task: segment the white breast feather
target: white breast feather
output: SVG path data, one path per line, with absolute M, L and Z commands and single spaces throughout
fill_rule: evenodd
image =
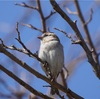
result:
M 41 45 L 40 49 L 39 56 L 43 61 L 47 61 L 49 63 L 52 74 L 54 78 L 57 78 L 58 73 L 60 72 L 64 64 L 64 59 L 63 46 L 57 41 L 53 41 L 44 45 Z M 43 69 L 45 72 L 45 73 L 47 72 Z

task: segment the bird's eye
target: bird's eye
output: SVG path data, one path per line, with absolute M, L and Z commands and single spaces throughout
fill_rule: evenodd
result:
M 46 37 L 48 35 L 46 34 L 42 37 Z

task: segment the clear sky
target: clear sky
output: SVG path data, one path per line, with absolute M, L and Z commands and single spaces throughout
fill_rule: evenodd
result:
M 22 26 L 21 24 L 23 23 L 32 24 L 32 25 L 38 27 L 36 28 L 41 28 L 41 22 L 40 17 L 39 17 L 37 12 L 26 8 L 14 5 L 15 3 L 28 2 L 28 0 L 0 0 L 0 39 L 1 37 L 4 41 L 6 45 L 10 45 L 14 44 L 18 47 L 22 47 L 18 43 L 14 38 L 17 37 L 16 30 L 16 22 L 20 22 L 19 27 L 20 33 L 21 31 L 21 36 L 23 41 L 26 45 L 32 52 L 36 52 L 39 48 L 39 43 L 40 45 L 39 39 L 38 41 L 37 36 L 41 35 L 41 33 L 37 31 L 31 29 L 27 27 Z M 68 80 L 68 87 L 75 92 L 86 99 L 100 99 L 100 81 L 95 75 L 91 66 L 88 62 L 87 58 L 86 58 L 81 62 L 79 63 L 71 75 L 72 75 Z M 72 45 L 70 40 L 67 38 L 61 33 L 53 29 L 55 27 L 66 31 L 67 32 L 71 34 L 74 34 L 73 30 L 70 27 L 60 16 L 61 15 L 57 14 L 47 21 L 47 26 L 50 27 L 50 30 L 56 33 L 60 39 L 64 47 L 65 57 L 65 63 L 66 65 L 68 61 L 69 62 L 80 54 L 84 52 L 80 46 L 78 45 Z M 81 7 L 83 15 L 85 18 L 85 20 L 88 20 L 90 13 L 90 8 L 92 7 L 94 12 L 93 13 L 92 21 L 89 23 L 88 27 L 94 44 L 96 44 L 97 36 L 99 37 L 100 33 L 100 20 L 99 22 L 100 16 L 100 2 L 95 0 L 96 1 L 90 0 L 78 0 L 80 1 L 79 3 Z M 17 66 L 19 74 L 17 73 L 22 79 L 27 80 L 28 83 L 32 82 L 31 83 L 31 85 L 38 90 L 42 92 L 46 92 L 45 90 L 46 88 L 41 87 L 46 84 L 45 82 L 38 79 L 39 78 L 34 77 L 30 74 L 29 74 L 25 70 L 21 68 L 16 64 L 15 65 Z M 31 66 L 37 70 L 41 73 L 44 74 L 38 62 L 34 59 L 32 59 L 28 58 L 28 56 L 21 54 L 15 51 L 15 55 L 21 59 L 26 62 Z M 14 67 L 11 60 L 5 56 L 1 54 L 0 55 L 0 64 L 3 64 L 7 69 L 12 70 L 14 69 Z M 44 14 L 45 16 L 49 14 L 50 13 L 49 11 L 53 10 L 48 0 L 40 0 L 42 1 L 42 5 L 44 12 Z M 8 85 L 12 87 L 16 88 L 15 82 L 12 79 L 2 72 L 0 70 L 0 78 L 5 77 L 5 81 L 7 81 Z M 72 15 L 68 14 L 66 10 L 64 10 L 70 17 L 73 21 L 76 20 L 79 28 L 84 38 L 85 37 L 83 29 L 82 29 L 80 21 L 77 15 Z M 32 76 L 33 81 L 28 82 L 27 78 L 24 79 L 22 75 L 26 75 L 26 77 L 27 77 L 27 73 L 31 78 Z M 67 6 L 73 11 L 76 11 L 75 7 L 73 2 Z M 0 84 L 0 91 L 1 93 L 3 89 L 4 92 L 10 93 L 2 86 L 4 85 Z M 36 5 L 33 3 L 29 3 L 27 4 Z M 98 47 L 98 52 L 100 52 L 100 48 Z M 61 1 L 59 0 L 59 4 Z M 12 66 L 8 66 L 8 64 L 10 65 Z M 98 43 L 99 44 L 100 44 L 100 42 Z M 98 46 L 100 46 L 100 45 L 97 45 Z M 24 19 L 23 17 L 24 15 Z

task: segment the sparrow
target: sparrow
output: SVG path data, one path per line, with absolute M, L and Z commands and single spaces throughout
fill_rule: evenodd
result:
M 64 65 L 64 53 L 62 44 L 61 44 L 59 39 L 56 34 L 49 32 L 45 32 L 47 33 L 43 33 L 42 36 L 38 37 L 41 41 L 40 46 L 39 53 L 39 57 L 42 61 L 47 62 L 48 65 L 50 70 L 48 73 L 47 69 L 43 66 L 45 65 L 41 64 L 43 70 L 49 79 L 52 75 L 53 80 L 56 80 L 58 76 L 58 75 L 61 71 Z M 51 86 L 51 94 L 55 94 L 54 90 Z

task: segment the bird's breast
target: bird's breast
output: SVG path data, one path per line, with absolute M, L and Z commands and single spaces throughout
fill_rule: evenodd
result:
M 59 42 L 57 41 L 51 41 L 49 42 L 48 42 L 41 44 L 41 48 L 49 51 L 55 49 L 59 44 Z

